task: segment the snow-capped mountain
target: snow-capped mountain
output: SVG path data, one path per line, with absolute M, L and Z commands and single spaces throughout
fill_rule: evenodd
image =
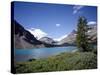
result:
M 13 24 L 15 28 L 14 29 L 14 36 L 15 48 L 35 48 L 33 47 L 37 48 L 36 47 L 38 48 L 43 47 L 47 47 L 62 46 L 71 45 L 75 45 L 76 41 L 76 38 L 77 32 L 78 31 L 74 30 L 69 34 L 67 34 L 57 39 L 54 39 L 47 36 L 47 33 L 46 33 L 40 29 L 33 28 L 29 29 L 26 30 L 23 26 L 22 28 L 22 24 L 21 26 L 18 22 L 15 21 L 12 21 L 12 25 Z M 89 40 L 90 38 L 89 42 L 96 43 L 97 41 L 97 25 L 92 25 L 94 24 L 88 26 L 90 27 L 87 29 L 89 29 L 87 33 L 88 35 Z
M 34 37 L 38 39 L 38 40 L 43 37 L 46 37 L 47 35 L 47 33 L 46 33 L 40 29 L 32 28 L 28 29 L 27 29 L 30 33 L 34 35 Z
M 22 48 L 20 49 L 29 48 L 33 48 L 36 47 L 34 48 L 39 47 L 44 47 L 44 44 L 40 41 L 35 38 L 34 35 L 33 35 L 28 31 L 21 25 L 16 21 L 12 21 L 12 25 L 14 26 L 13 30 L 14 28 L 14 35 L 13 33 L 14 37 L 14 47 L 17 48 Z

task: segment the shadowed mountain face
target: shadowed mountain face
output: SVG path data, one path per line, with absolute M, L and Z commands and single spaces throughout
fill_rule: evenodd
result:
M 38 41 L 34 36 L 35 35 L 33 35 L 28 31 L 24 29 L 25 28 L 21 26 L 18 22 L 14 21 L 13 22 L 12 24 L 14 25 L 14 40 L 15 48 L 23 48 L 21 49 L 26 48 L 32 48 L 36 47 L 35 48 L 39 47 L 43 47 L 45 46 L 41 43 L 43 42 Z

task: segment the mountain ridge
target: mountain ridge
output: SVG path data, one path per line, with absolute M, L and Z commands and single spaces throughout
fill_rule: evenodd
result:
M 39 39 L 36 38 L 32 33 L 27 30 L 21 25 L 16 21 L 11 21 L 14 23 L 12 23 L 14 26 L 14 38 L 15 48 L 23 48 L 21 49 L 30 48 L 34 48 L 49 47 L 58 47 L 63 46 L 76 45 L 76 38 L 77 32 L 74 28 L 74 31 L 73 29 L 71 33 L 66 36 L 59 41 L 55 41 L 54 39 L 47 36 L 43 37 Z M 87 33 L 89 37 L 87 37 L 91 40 L 88 42 L 94 43 L 98 42 L 96 41 L 97 39 L 97 26 L 95 25 L 91 25 L 90 24 L 89 29 L 88 33 Z
M 88 25 L 89 29 L 88 27 L 88 31 L 87 34 L 89 39 L 92 44 L 93 42 L 96 43 L 97 37 L 97 25 Z M 77 31 L 73 30 L 69 35 L 60 41 L 60 44 L 68 43 L 71 44 L 75 44 L 76 43 L 76 39 Z

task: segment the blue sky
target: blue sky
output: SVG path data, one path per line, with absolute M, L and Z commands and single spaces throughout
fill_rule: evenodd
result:
M 58 38 L 64 35 L 66 35 L 70 33 L 73 29 L 76 29 L 78 17 L 81 16 L 85 16 L 87 18 L 88 22 L 92 23 L 96 23 L 97 21 L 97 8 L 94 6 L 83 6 L 77 5 L 73 5 L 53 4 L 40 3 L 20 2 L 15 2 L 14 5 L 14 19 L 21 24 L 24 28 L 29 30 L 30 29 L 37 29 L 42 31 L 48 35 L 49 37 L 54 38 Z

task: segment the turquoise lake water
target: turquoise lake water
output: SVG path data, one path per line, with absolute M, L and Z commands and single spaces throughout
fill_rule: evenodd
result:
M 33 58 L 38 59 L 43 58 L 47 58 L 47 57 L 59 54 L 63 52 L 72 52 L 77 49 L 75 46 L 69 46 L 65 47 L 59 47 L 45 48 L 41 48 L 27 49 L 15 49 L 15 57 L 14 55 L 15 61 L 26 61 Z

